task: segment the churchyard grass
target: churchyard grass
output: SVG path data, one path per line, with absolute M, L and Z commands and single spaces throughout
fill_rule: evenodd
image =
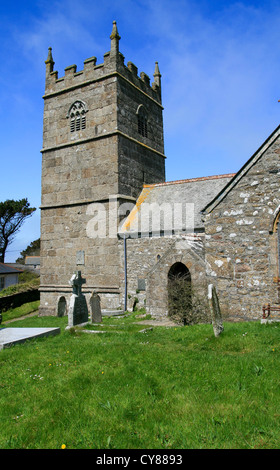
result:
M 57 449 L 65 446 L 69 449 L 219 449 L 280 448 L 280 429 L 279 425 L 280 407 L 279 367 L 280 359 L 280 323 L 262 325 L 258 322 L 242 323 L 225 323 L 225 331 L 216 339 L 211 325 L 199 325 L 180 327 L 150 327 L 133 314 L 123 318 L 104 318 L 102 324 L 87 329 L 103 329 L 105 333 L 84 333 L 77 329 L 65 331 L 67 317 L 34 317 L 12 323 L 6 326 L 44 327 L 57 326 L 61 328 L 61 335 L 31 341 L 0 351 L 0 449 L 24 448 Z
M 3 323 L 29 314 L 38 310 L 40 302 L 39 300 L 37 301 L 29 302 L 22 305 L 16 308 L 7 310 L 8 311 L 2 312 L 2 321 Z

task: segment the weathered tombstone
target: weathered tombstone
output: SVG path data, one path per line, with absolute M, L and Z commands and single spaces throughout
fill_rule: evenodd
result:
M 64 296 L 63 296 L 61 297 L 60 297 L 58 302 L 57 309 L 57 316 L 60 317 L 64 316 L 66 313 L 67 307 L 66 300 Z
M 211 284 L 209 285 L 208 286 L 208 298 L 211 315 L 212 319 L 212 323 L 215 337 L 219 336 L 224 330 L 222 318 L 220 309 L 219 302 L 215 287 Z
M 72 277 L 70 281 L 71 287 L 72 285 L 73 292 L 70 299 L 70 303 L 68 317 L 68 328 L 79 324 L 83 324 L 88 322 L 88 310 L 85 296 L 82 293 L 82 285 L 87 281 L 81 277 L 81 271 L 77 271 Z
M 92 323 L 98 323 L 102 322 L 101 306 L 100 299 L 99 295 L 95 292 L 94 291 L 90 299 L 91 313 L 91 319 Z

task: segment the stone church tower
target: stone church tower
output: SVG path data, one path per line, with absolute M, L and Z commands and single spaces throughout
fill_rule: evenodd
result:
M 110 51 L 104 54 L 104 63 L 97 65 L 95 56 L 85 60 L 83 70 L 77 72 L 75 64 L 66 68 L 64 77 L 59 78 L 55 70 L 51 47 L 46 62 L 46 78 L 44 102 L 42 165 L 41 236 L 41 299 L 40 314 L 58 314 L 58 306 L 68 302 L 71 294 L 70 279 L 75 271 L 80 270 L 86 281 L 83 291 L 88 298 L 94 290 L 101 296 L 102 308 L 116 308 L 120 306 L 120 267 L 116 223 L 110 223 L 110 208 L 115 215 L 124 203 L 134 204 L 145 184 L 165 182 L 165 164 L 161 94 L 161 76 L 156 62 L 154 82 L 150 85 L 150 78 L 142 71 L 138 77 L 138 69 L 131 61 L 124 65 L 124 57 L 119 51 L 119 35 L 115 21 L 113 24 Z

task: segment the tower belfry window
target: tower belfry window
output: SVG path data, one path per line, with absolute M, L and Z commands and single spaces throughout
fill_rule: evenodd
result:
M 70 118 L 70 131 L 73 132 L 86 129 L 86 113 L 88 110 L 85 103 L 82 101 L 75 101 L 71 106 L 68 112 L 67 117 Z
M 138 108 L 137 112 L 138 122 L 138 133 L 144 137 L 148 137 L 148 122 L 147 117 L 144 106 L 142 105 L 141 104 Z

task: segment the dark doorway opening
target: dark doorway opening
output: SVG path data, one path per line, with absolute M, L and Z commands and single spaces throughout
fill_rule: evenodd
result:
M 168 273 L 168 315 L 175 320 L 181 322 L 185 325 L 192 323 L 192 296 L 191 275 L 189 270 L 182 262 L 177 262 L 172 265 Z

